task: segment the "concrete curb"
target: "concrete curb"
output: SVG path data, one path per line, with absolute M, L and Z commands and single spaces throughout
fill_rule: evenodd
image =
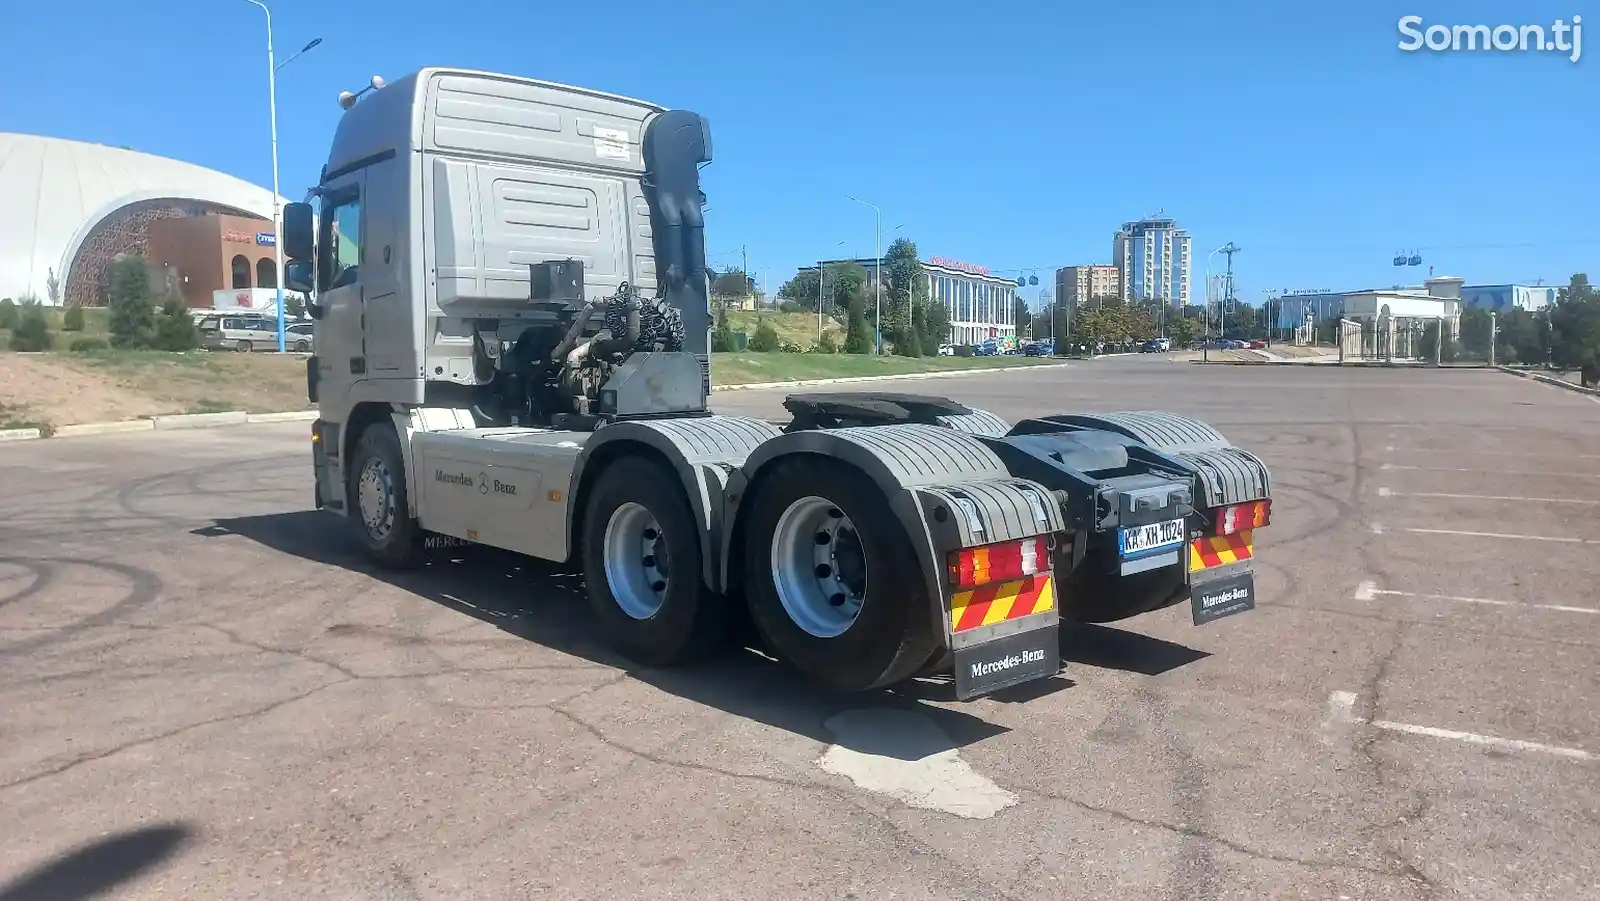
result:
M 61 426 L 55 429 L 53 437 L 65 437 L 128 433 L 153 430 L 155 424 L 150 420 L 141 420 L 104 422 Z
M 272 413 L 253 413 L 247 414 L 246 421 L 251 424 L 259 423 L 304 422 L 314 421 L 319 416 L 318 411 L 296 411 Z
M 241 411 L 198 414 L 185 414 L 158 416 L 153 418 L 154 428 L 159 430 L 190 429 L 229 425 L 241 425 L 247 423 L 247 414 Z
M 825 379 L 812 379 L 733 385 L 713 385 L 712 392 L 766 389 L 894 380 L 916 380 L 1049 369 L 1064 368 L 1075 364 L 1069 363 L 1050 363 L 998 368 L 987 368 L 851 377 L 844 377 Z
M 1498 365 L 1493 367 L 1499 371 L 1591 396 L 1600 397 L 1600 389 L 1591 389 L 1560 379 L 1533 372 L 1513 369 L 1505 366 Z
M 22 428 L 20 429 L 12 429 L 0 430 L 0 442 L 41 439 L 42 435 L 41 430 L 34 428 Z

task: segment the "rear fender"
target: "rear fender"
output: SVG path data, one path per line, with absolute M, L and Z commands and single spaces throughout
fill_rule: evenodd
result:
M 761 444 L 728 483 L 724 521 L 731 525 L 722 533 L 723 584 L 731 580 L 732 544 L 741 527 L 744 501 L 772 467 L 796 455 L 815 455 L 838 459 L 866 474 L 883 492 L 917 553 L 928 594 L 937 608 L 929 613 L 938 617 L 948 646 L 951 633 L 945 608 L 949 586 L 945 577 L 944 553 L 961 548 L 1058 532 L 1064 527 L 1059 507 L 1041 485 L 1011 476 L 1001 462 L 977 437 L 945 427 L 926 425 L 893 425 L 787 433 Z
M 644 446 L 664 458 L 677 474 L 699 525 L 704 582 L 715 591 L 725 591 L 725 566 L 722 555 L 726 552 L 725 499 L 730 479 L 753 451 L 780 434 L 778 428 L 765 421 L 745 417 L 707 416 L 626 421 L 610 424 L 594 432 L 584 444 L 572 473 L 568 496 L 573 504 L 568 520 L 568 549 L 576 547 L 583 514 L 582 507 L 586 473 L 592 478 L 592 463 L 609 459 L 617 450 L 617 441 Z

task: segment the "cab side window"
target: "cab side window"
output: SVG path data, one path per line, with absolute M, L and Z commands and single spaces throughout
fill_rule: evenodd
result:
M 318 262 L 319 290 L 330 290 L 358 283 L 361 257 L 361 202 L 358 195 L 337 200 L 323 210 L 324 235 L 320 245 L 322 259 Z

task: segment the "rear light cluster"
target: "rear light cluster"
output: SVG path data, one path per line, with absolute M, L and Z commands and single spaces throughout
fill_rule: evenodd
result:
M 1220 508 L 1213 512 L 1213 535 L 1226 536 L 1270 525 L 1271 499 L 1264 499 Z
M 954 588 L 964 589 L 1001 581 L 1015 580 L 1049 571 L 1049 556 L 1047 539 L 1044 535 L 1030 538 L 992 544 L 951 552 L 948 556 L 949 581 Z

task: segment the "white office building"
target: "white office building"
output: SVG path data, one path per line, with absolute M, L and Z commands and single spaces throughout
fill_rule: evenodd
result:
M 1124 300 L 1141 301 L 1160 300 L 1177 309 L 1191 303 L 1192 271 L 1192 241 L 1186 230 L 1178 228 L 1173 219 L 1145 219 L 1124 223 L 1113 239 L 1113 263 L 1119 271 L 1121 296 Z

